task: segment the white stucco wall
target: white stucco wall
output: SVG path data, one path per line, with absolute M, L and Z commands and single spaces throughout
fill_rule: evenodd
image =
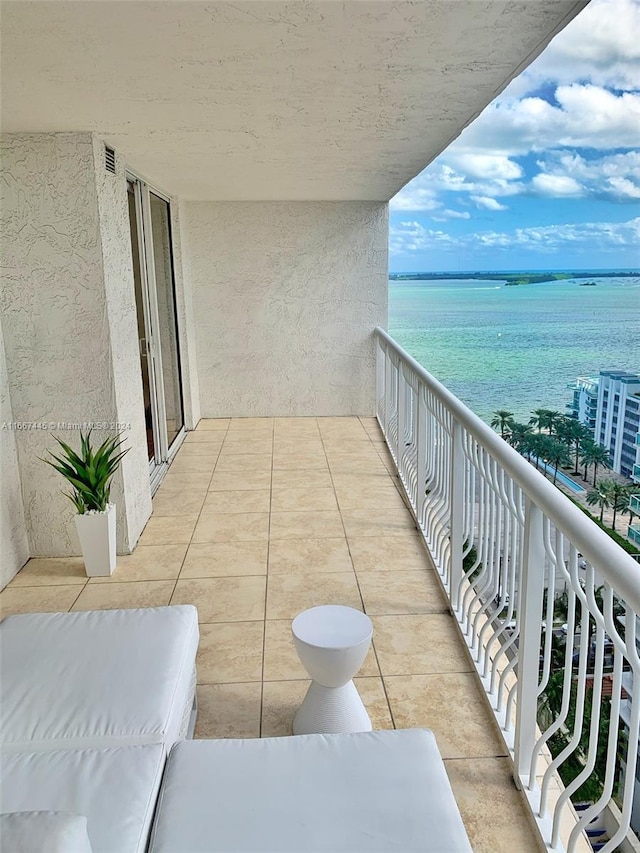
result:
M 134 441 L 144 443 L 144 428 L 139 426 L 142 409 L 129 238 L 123 217 L 126 206 L 124 176 L 107 176 L 114 184 L 107 188 L 97 167 L 97 143 L 90 134 L 15 134 L 4 137 L 2 196 L 3 321 L 13 420 L 52 427 L 22 430 L 16 436 L 30 556 L 79 554 L 71 503 L 61 494 L 65 482 L 39 459 L 55 446 L 52 432 L 77 445 L 78 431 L 56 428 L 59 423 L 131 421 Z M 118 504 L 118 549 L 127 553 L 134 544 L 150 510 L 148 471 L 143 476 L 139 450 L 133 450 L 114 482 L 111 498 Z M 122 190 L 122 203 L 116 198 Z
M 186 202 L 183 211 L 189 248 L 202 417 L 242 416 L 373 415 L 375 387 L 375 362 L 372 332 L 376 325 L 386 326 L 388 278 L 388 210 L 385 202 Z
M 11 427 L 13 421 L 5 356 L 2 329 L 0 324 L 0 589 L 6 585 L 27 560 L 28 556 L 27 532 L 23 508 L 15 433 Z
M 113 497 L 118 506 L 119 549 L 126 554 L 133 549 L 151 513 L 151 499 L 147 445 L 139 351 L 136 305 L 131 250 L 125 162 L 116 154 L 116 175 L 105 170 L 105 150 L 103 141 L 94 136 L 93 144 L 103 275 L 103 285 L 105 294 L 115 401 L 116 422 L 128 425 L 123 431 L 124 443 L 128 451 L 114 480 Z
M 176 301 L 183 387 L 182 386 L 186 429 L 194 429 L 200 419 L 200 400 L 193 301 L 193 293 L 189 243 L 186 228 L 186 215 L 184 203 L 176 201 L 171 203 L 172 232 Z

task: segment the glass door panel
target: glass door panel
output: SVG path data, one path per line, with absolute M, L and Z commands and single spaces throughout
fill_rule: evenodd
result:
M 149 189 L 143 181 L 131 176 L 127 183 L 133 268 L 140 358 L 148 453 L 150 464 L 152 490 L 158 485 L 168 465 L 171 446 L 177 447 L 176 439 L 184 433 L 184 415 L 173 265 L 170 207 L 168 201 Z
M 167 448 L 171 445 L 184 426 L 184 419 L 179 352 L 171 236 L 170 211 L 168 202 L 151 192 L 149 192 L 150 210 L 158 326 L 156 332 L 156 338 L 159 345 L 164 399 L 164 418 L 166 425 Z
M 129 215 L 134 280 L 137 315 L 138 339 L 142 380 L 148 456 L 150 462 L 155 461 L 155 446 L 153 408 L 148 348 L 148 336 L 145 324 L 145 318 L 147 314 L 145 294 L 143 284 L 143 270 L 141 264 L 140 241 L 140 223 L 136 204 L 135 189 L 132 182 L 127 182 Z

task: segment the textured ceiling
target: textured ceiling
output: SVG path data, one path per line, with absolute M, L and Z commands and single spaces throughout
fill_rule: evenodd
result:
M 582 0 L 426 0 L 402 2 L 360 0 L 195 2 L 86 1 L 2 2 L 2 124 L 4 131 L 94 131 L 115 147 L 133 168 L 168 191 L 189 199 L 288 200 L 389 199 L 449 143 L 585 4 Z

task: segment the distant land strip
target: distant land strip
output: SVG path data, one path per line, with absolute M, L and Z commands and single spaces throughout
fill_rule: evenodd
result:
M 537 273 L 475 272 L 456 272 L 434 273 L 430 272 L 418 273 L 389 273 L 389 279 L 393 281 L 422 281 L 445 280 L 475 280 L 484 281 L 489 280 L 494 281 L 498 280 L 503 281 L 508 285 L 520 285 L 574 279 L 617 278 L 628 278 L 640 276 L 640 271 L 614 272 L 582 272 Z

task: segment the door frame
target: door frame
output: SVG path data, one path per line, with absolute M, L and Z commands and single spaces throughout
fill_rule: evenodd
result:
M 126 179 L 133 187 L 136 208 L 137 232 L 145 332 L 146 336 L 145 343 L 149 377 L 154 447 L 154 459 L 149 459 L 150 486 L 153 495 L 167 471 L 169 465 L 186 436 L 183 386 L 184 378 L 182 369 L 180 324 L 176 301 L 175 272 L 173 268 L 175 260 L 171 222 L 171 198 L 132 170 L 126 169 Z M 174 297 L 173 301 L 174 319 L 176 325 L 177 365 L 180 384 L 183 424 L 170 446 L 167 441 L 165 396 L 164 398 L 162 355 L 159 336 L 159 318 L 153 244 L 150 197 L 150 192 L 167 203 L 169 214 L 169 235 Z

